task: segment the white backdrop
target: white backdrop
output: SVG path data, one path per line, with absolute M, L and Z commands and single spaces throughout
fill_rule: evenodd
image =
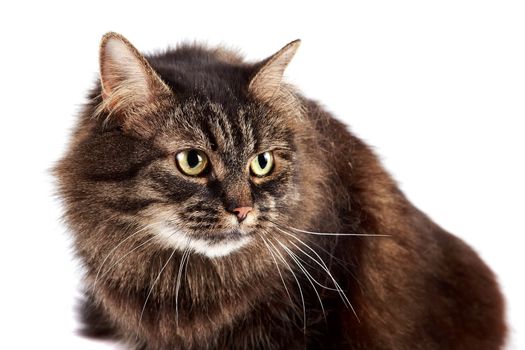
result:
M 224 43 L 241 49 L 249 59 L 262 59 L 293 39 L 301 38 L 304 42 L 287 72 L 288 79 L 300 86 L 308 96 L 316 98 L 375 148 L 410 199 L 442 226 L 470 243 L 497 273 L 508 302 L 508 317 L 511 330 L 510 349 L 525 348 L 524 256 L 525 146 L 525 3 L 518 1 L 449 1 L 429 2 L 400 0 L 335 3 L 316 1 L 315 5 L 280 1 L 245 2 L 234 4 L 226 1 L 181 3 L 91 1 L 87 4 L 19 1 L 16 5 L 0 4 L 1 182 L 1 223 L 0 266 L 1 272 L 0 349 L 101 349 L 101 344 L 80 338 L 73 333 L 77 326 L 73 310 L 78 293 L 79 272 L 71 254 L 69 236 L 59 221 L 60 209 L 52 195 L 53 185 L 48 171 L 64 150 L 75 116 L 97 74 L 99 39 L 108 30 L 122 33 L 143 52 L 158 49 L 186 40 L 206 41 L 212 44 Z

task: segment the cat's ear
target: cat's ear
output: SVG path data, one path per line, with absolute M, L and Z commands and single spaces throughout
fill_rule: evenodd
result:
M 284 72 L 300 45 L 300 40 L 295 40 L 285 46 L 276 53 L 263 61 L 258 69 L 250 81 L 248 89 L 253 95 L 262 100 L 271 100 L 272 98 L 280 88 Z
M 111 32 L 103 36 L 100 46 L 100 78 L 102 90 L 103 107 L 110 112 L 123 112 L 124 114 L 139 109 L 146 108 L 163 96 L 167 96 L 172 94 L 169 88 L 152 68 L 146 60 L 139 52 L 129 41 L 119 34 Z

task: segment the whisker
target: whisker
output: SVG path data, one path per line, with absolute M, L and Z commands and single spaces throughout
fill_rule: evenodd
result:
M 176 283 L 175 299 L 176 317 L 176 323 L 177 329 L 179 324 L 178 322 L 179 318 L 178 299 L 181 281 L 182 272 L 185 267 L 185 263 L 189 260 L 190 250 L 189 244 L 189 240 L 188 238 L 188 243 L 183 253 L 179 267 Z
M 332 288 L 323 286 L 324 288 L 329 290 L 336 291 L 343 297 L 343 301 L 348 308 L 347 302 L 349 304 L 348 298 L 346 296 L 339 285 L 334 278 L 324 262 L 320 257 L 322 264 L 317 261 L 317 260 L 307 253 L 293 242 L 290 242 L 292 245 L 319 265 L 328 275 L 334 284 L 336 288 Z
M 164 265 L 163 266 L 155 279 L 148 293 L 146 298 L 140 315 L 139 322 L 139 329 L 140 327 L 144 312 L 148 301 L 156 284 L 160 278 L 161 275 L 174 255 L 176 251 L 174 248 L 171 254 Z
M 324 289 L 335 291 L 339 291 L 335 288 L 329 287 L 321 283 L 314 278 L 305 267 L 305 271 L 315 284 Z M 293 254 L 293 256 L 303 263 L 308 264 L 308 266 L 313 267 L 313 266 L 306 261 L 287 247 L 284 244 L 283 248 L 289 251 L 290 254 Z M 288 242 L 295 246 L 300 250 L 293 242 L 287 241 Z M 280 241 L 279 244 L 283 245 Z M 313 261 L 315 259 L 313 259 L 309 256 Z M 301 264 L 303 267 L 305 266 Z
M 117 265 L 121 262 L 127 257 L 135 251 L 151 241 L 157 237 L 154 234 L 153 236 L 146 240 L 146 241 L 135 247 L 119 259 L 101 274 L 99 278 L 101 279 L 105 276 Z
M 302 249 L 292 242 L 289 242 L 292 244 L 304 254 L 307 256 L 320 266 L 327 274 L 329 276 L 341 297 L 345 306 L 350 308 L 358 321 L 360 321 L 355 310 L 350 301 L 342 289 L 339 284 L 335 279 L 326 264 L 317 252 L 297 237 L 289 233 L 284 231 L 277 227 L 278 230 L 292 237 L 297 240 L 303 245 L 315 254 L 319 261 L 311 256 Z M 318 262 L 321 261 L 321 263 Z
M 289 270 L 292 274 L 295 280 L 299 290 L 301 298 L 303 311 L 303 323 L 304 321 L 303 330 L 304 334 L 306 334 L 306 324 L 307 326 L 306 312 L 305 301 L 303 292 L 299 281 L 296 275 L 291 267 L 283 256 L 271 241 L 272 240 L 268 240 L 268 243 L 273 246 L 274 250 L 279 256 L 281 261 L 287 266 Z
M 348 269 L 347 265 L 346 267 L 347 262 L 340 258 L 336 257 L 333 253 L 334 252 L 329 251 L 319 244 L 314 241 L 309 241 L 309 244 L 311 244 L 315 246 L 320 250 L 327 254 L 330 259 L 328 266 L 332 266 L 332 261 L 334 261 L 346 271 L 350 274 L 352 274 L 352 272 Z M 304 241 L 300 240 L 299 237 L 291 232 L 282 231 L 280 227 L 276 227 L 278 230 L 291 236 L 305 244 Z M 330 241 L 330 244 L 332 244 L 332 249 L 337 244 L 338 238 L 337 236 L 335 240 L 336 241 Z M 309 249 L 313 250 L 312 248 Z
M 334 261 L 346 271 L 351 274 L 353 273 L 348 269 L 347 265 L 346 267 L 347 262 L 340 258 L 336 257 L 333 253 L 333 252 L 329 251 L 319 244 L 313 241 L 309 241 L 308 243 L 315 246 L 317 248 L 326 254 L 327 254 L 330 260 L 327 265 L 328 267 L 332 266 L 332 261 Z M 296 235 L 289 233 L 290 234 L 291 234 L 294 238 L 299 239 Z M 337 236 L 335 242 L 334 240 L 334 245 L 337 245 L 337 241 L 338 237 Z
M 312 280 L 316 282 L 315 283 L 319 284 L 311 275 L 301 263 L 297 258 L 297 256 L 288 248 L 278 240 L 276 240 L 296 263 L 297 265 L 305 275 L 307 279 L 310 283 L 320 303 L 324 318 L 325 318 L 326 321 L 326 315 L 323 303 L 321 298 Z
M 378 234 L 355 233 L 347 233 L 325 232 L 317 232 L 299 229 L 287 225 L 283 225 L 278 223 L 271 220 L 268 220 L 278 226 L 283 228 L 287 228 L 295 231 L 313 235 L 330 236 L 353 236 L 374 237 L 389 237 L 392 235 Z
M 290 293 L 288 289 L 283 276 L 280 269 L 275 256 L 270 247 L 266 242 L 263 236 L 262 235 L 258 235 L 262 238 L 263 242 L 267 248 L 272 258 L 280 276 L 280 278 L 291 303 L 291 305 L 294 305 L 294 303 Z
M 142 232 L 148 228 L 152 226 L 152 224 L 148 225 L 147 225 L 130 235 L 125 238 L 110 251 L 102 262 L 98 270 L 93 284 L 92 291 L 94 292 L 96 287 L 97 281 L 104 265 L 110 256 L 124 243 L 139 233 Z
M 294 235 L 281 229 L 278 227 L 276 227 L 278 230 L 287 235 L 291 237 L 299 242 L 304 246 L 314 253 L 321 263 L 322 264 L 322 268 L 329 273 L 330 272 L 328 267 L 324 261 L 318 253 L 312 248 L 302 240 Z M 295 244 L 293 242 L 289 242 L 292 244 L 304 254 L 314 261 L 319 265 L 319 262 L 318 262 L 303 250 Z

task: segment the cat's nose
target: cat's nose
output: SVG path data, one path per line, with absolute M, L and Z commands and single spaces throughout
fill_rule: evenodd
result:
M 254 208 L 250 207 L 239 207 L 232 210 L 237 215 L 237 218 L 239 223 L 243 221 L 247 216 L 250 211 Z

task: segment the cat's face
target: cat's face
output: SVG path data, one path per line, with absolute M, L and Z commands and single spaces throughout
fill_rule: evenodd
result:
M 218 52 L 206 53 L 202 61 L 215 60 L 213 65 L 202 64 L 202 71 L 194 67 L 179 69 L 168 57 L 152 59 L 154 68 L 123 38 L 110 34 L 103 42 L 101 53 L 101 93 L 82 119 L 70 151 L 58 168 L 62 195 L 66 199 L 68 220 L 75 225 L 79 240 L 88 249 L 99 244 L 110 249 L 126 239 L 126 235 L 147 238 L 167 247 L 199 253 L 212 258 L 229 254 L 259 240 L 260 236 L 275 230 L 277 223 L 286 225 L 299 218 L 293 214 L 307 209 L 303 201 L 308 190 L 304 185 L 305 172 L 311 168 L 298 144 L 302 143 L 300 112 L 293 94 L 281 86 L 282 73 L 296 50 L 297 43 L 290 44 L 261 64 L 247 65 Z M 109 226 L 115 237 L 106 234 Z M 188 65 L 183 56 L 179 63 Z
M 293 133 L 286 119 L 259 106 L 246 104 L 227 110 L 218 103 L 200 101 L 179 101 L 167 115 L 156 131 L 150 147 L 155 147 L 162 156 L 149 163 L 141 170 L 135 186 L 141 192 L 158 199 L 137 213 L 166 244 L 183 250 L 187 248 L 210 257 L 225 255 L 247 244 L 258 234 L 273 227 L 273 223 L 287 216 L 288 208 L 294 208 L 299 199 L 297 165 Z

